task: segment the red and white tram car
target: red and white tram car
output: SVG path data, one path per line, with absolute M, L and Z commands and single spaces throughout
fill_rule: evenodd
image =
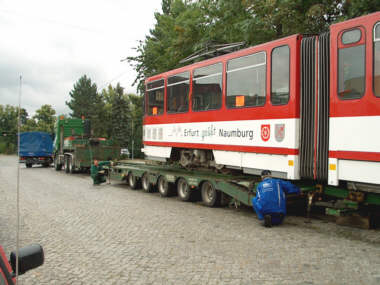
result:
M 292 180 L 307 179 L 326 181 L 331 185 L 338 185 L 340 181 L 354 182 L 356 186 L 367 188 L 380 184 L 380 11 L 369 15 L 332 25 L 328 33 L 312 36 L 294 35 L 200 62 L 153 76 L 146 80 L 145 113 L 143 131 L 144 152 L 147 158 L 164 161 L 179 160 L 184 165 L 224 167 L 241 170 L 245 173 L 258 174 L 264 169 L 272 170 L 273 176 Z

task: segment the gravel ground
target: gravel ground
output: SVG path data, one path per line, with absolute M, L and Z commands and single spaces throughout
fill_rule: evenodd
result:
M 176 197 L 162 198 L 156 193 L 151 194 L 128 189 L 125 185 L 114 183 L 110 185 L 93 186 L 89 176 L 82 174 L 68 175 L 50 168 L 34 167 L 28 170 L 22 165 L 20 186 L 21 204 L 21 246 L 39 242 L 45 249 L 45 262 L 43 266 L 29 272 L 19 278 L 21 284 L 229 284 L 380 284 L 380 231 L 355 229 L 313 219 L 312 224 L 306 224 L 303 217 L 288 216 L 282 226 L 268 229 L 261 225 L 253 211 L 245 209 L 213 208 L 204 207 L 199 203 L 182 203 Z M 8 253 L 16 247 L 16 187 L 17 161 L 15 156 L 0 156 L 0 243 Z

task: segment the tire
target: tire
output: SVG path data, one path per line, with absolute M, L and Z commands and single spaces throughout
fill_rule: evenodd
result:
M 157 187 L 159 192 L 162 197 L 167 197 L 171 196 L 172 192 L 171 190 L 171 186 L 164 176 L 160 176 L 158 180 Z
M 142 188 L 144 190 L 142 191 L 149 192 L 147 193 L 152 192 L 153 185 L 150 183 L 149 179 L 149 175 L 148 173 L 144 173 L 144 174 L 141 179 L 142 184 Z
M 204 181 L 201 188 L 201 194 L 203 203 L 207 206 L 212 207 L 218 206 L 220 205 L 221 197 L 221 193 L 217 190 L 215 188 L 213 184 L 208 181 Z
M 177 191 L 179 198 L 183 201 L 187 202 L 192 200 L 192 192 L 189 185 L 185 179 L 184 178 L 180 178 L 177 182 Z
M 138 184 L 139 184 L 138 178 L 134 175 L 132 174 L 134 173 L 130 172 L 127 177 L 127 181 L 129 186 L 130 186 L 130 188 L 134 190 L 138 188 Z
M 65 173 L 69 173 L 69 158 L 70 157 L 66 156 L 64 161 Z
M 56 171 L 60 171 L 62 168 L 62 164 L 59 164 L 58 161 L 58 157 L 55 157 L 54 160 L 54 167 Z
M 74 168 L 73 161 L 72 157 L 70 157 L 68 162 L 69 168 L 69 172 L 70 174 L 74 174 L 75 172 Z
M 31 168 L 33 164 L 31 163 L 26 163 L 26 168 Z

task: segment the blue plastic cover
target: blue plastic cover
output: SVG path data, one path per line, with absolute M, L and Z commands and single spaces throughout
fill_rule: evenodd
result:
M 46 156 L 51 156 L 53 148 L 53 143 L 51 138 L 49 134 L 44 132 L 25 132 L 20 134 L 20 156 L 28 157 L 39 156 L 39 157 Z
M 261 182 L 260 182 L 257 188 L 256 197 L 252 198 L 253 207 L 257 214 L 259 219 L 262 220 L 266 214 L 281 213 L 285 215 L 286 213 L 286 198 L 285 193 L 288 194 L 294 193 L 299 194 L 301 190 L 290 182 L 279 179 L 270 178 L 266 178 Z

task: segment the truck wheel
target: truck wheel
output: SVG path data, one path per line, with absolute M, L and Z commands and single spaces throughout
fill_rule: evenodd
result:
M 56 171 L 60 171 L 62 168 L 62 164 L 59 164 L 58 161 L 58 157 L 55 157 L 54 160 L 54 167 Z
M 127 179 L 128 183 L 129 187 L 134 190 L 138 188 L 138 178 L 134 175 L 133 174 L 131 171 L 128 175 Z
M 31 168 L 33 164 L 31 163 L 26 163 L 26 166 L 27 168 Z
M 145 173 L 142 177 L 142 189 L 146 192 L 152 192 L 153 185 L 151 184 L 149 180 L 149 176 L 148 173 Z
M 193 195 L 189 185 L 185 179 L 184 178 L 180 178 L 177 183 L 177 190 L 179 198 L 183 201 L 191 201 Z
M 69 157 L 66 156 L 64 161 L 65 173 L 69 173 Z
M 73 162 L 72 158 L 70 156 L 69 160 L 68 165 L 69 163 L 69 173 L 71 174 L 75 173 Z
M 203 183 L 201 189 L 202 200 L 205 205 L 210 207 L 214 207 L 220 205 L 221 195 L 219 191 L 215 189 L 215 188 L 212 183 L 208 182 L 210 181 L 206 181 L 204 182 Z
M 158 190 L 159 192 L 162 197 L 166 197 L 171 196 L 172 193 L 170 185 L 164 176 L 160 176 L 158 182 Z

